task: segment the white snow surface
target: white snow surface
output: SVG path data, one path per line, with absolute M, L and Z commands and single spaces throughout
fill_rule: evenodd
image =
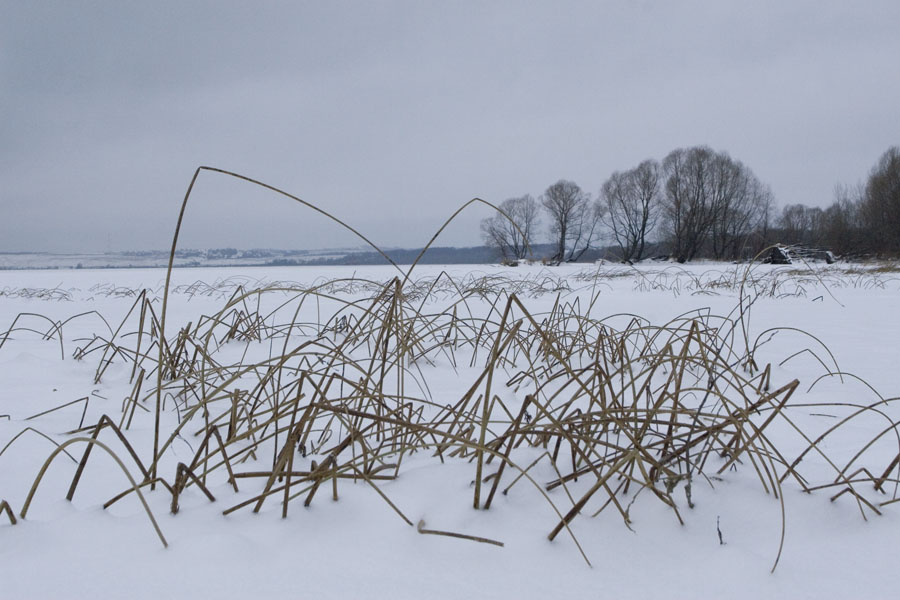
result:
M 846 494 L 830 502 L 838 487 L 807 494 L 789 480 L 784 487 L 784 505 L 763 490 L 749 463 L 723 474 L 721 481 L 694 481 L 692 510 L 681 493 L 674 493 L 684 524 L 665 505 L 642 494 L 631 509 L 631 529 L 613 509 L 590 517 L 599 506 L 590 505 L 571 525 L 592 566 L 588 566 L 570 536 L 546 537 L 559 519 L 535 487 L 520 483 L 485 511 L 472 508 L 473 464 L 464 459 L 440 463 L 424 452 L 405 459 L 398 479 L 378 485 L 403 513 L 431 528 L 502 540 L 504 547 L 416 532 L 366 483 L 341 480 L 339 501 L 323 490 L 308 507 L 296 500 L 283 520 L 280 500 L 269 501 L 257 515 L 248 508 L 224 516 L 221 511 L 259 493 L 263 483 L 244 478 L 236 494 L 223 476 L 209 478 L 212 503 L 193 485 L 182 495 L 180 513 L 171 515 L 166 490 L 146 491 L 147 501 L 170 545 L 164 549 L 134 493 L 104 511 L 102 504 L 128 486 L 123 473 L 104 453 L 95 449 L 72 503 L 64 500 L 76 464 L 62 454 L 48 469 L 26 517 L 13 526 L 0 514 L 0 598 L 393 598 L 806 598 L 897 597 L 900 579 L 893 552 L 900 535 L 900 503 L 884 506 L 879 517 Z M 83 422 L 92 425 L 104 413 L 118 420 L 124 399 L 131 391 L 129 363 L 114 360 L 98 383 L 93 383 L 99 353 L 75 361 L 73 350 L 122 321 L 141 288 L 161 297 L 164 269 L 0 272 L 0 339 L 20 313 L 38 313 L 48 318 L 25 315 L 0 350 L 0 416 L 0 448 L 29 426 L 62 443 L 81 420 L 82 403 L 27 421 L 30 416 L 85 396 L 91 398 Z M 751 339 L 773 326 L 803 329 L 827 346 L 845 376 L 818 378 L 837 368 L 819 362 L 806 347 L 828 362 L 821 344 L 799 331 L 781 330 L 759 354 L 772 365 L 775 386 L 799 378 L 791 415 L 817 435 L 836 420 L 799 406 L 811 402 L 869 403 L 899 395 L 900 275 L 837 267 L 754 267 L 751 272 L 773 288 L 750 308 Z M 569 301 L 599 293 L 592 315 L 634 314 L 660 325 L 691 310 L 726 315 L 739 303 L 738 288 L 721 282 L 739 280 L 745 266 L 704 264 L 681 267 L 654 265 L 634 267 L 418 267 L 412 279 L 434 278 L 444 270 L 459 281 L 498 276 L 527 283 L 520 291 L 524 305 L 535 314 L 549 310 L 558 296 Z M 183 326 L 217 310 L 236 285 L 284 282 L 303 285 L 353 277 L 385 282 L 398 273 L 389 267 L 287 267 L 246 269 L 175 269 L 166 330 L 170 339 Z M 18 516 L 37 473 L 55 446 L 31 431 L 9 445 L 0 457 L 0 500 L 7 500 Z M 464 393 L 480 371 L 438 362 L 427 369 L 427 383 L 436 400 L 448 402 Z M 848 458 L 889 423 L 884 417 L 856 419 L 840 438 L 827 441 L 829 453 Z M 152 454 L 153 414 L 139 411 L 127 435 L 142 458 Z M 900 449 L 897 436 L 887 435 L 866 456 L 873 470 L 883 471 Z M 160 468 L 167 476 L 194 454 L 187 442 L 173 444 Z M 63 340 L 42 338 L 51 323 L 84 313 L 63 327 Z M 812 452 L 803 463 L 809 473 L 829 473 L 824 461 Z M 573 505 L 559 487 L 549 495 L 564 513 Z M 309 320 L 324 319 L 328 307 L 309 305 Z M 898 421 L 900 409 L 889 402 L 883 406 L 888 420 Z M 553 471 L 544 463 L 536 473 L 538 482 L 552 479 Z M 866 487 L 863 491 L 874 503 L 892 498 Z M 789 450 L 803 449 L 784 427 L 784 443 Z M 784 550 L 774 573 L 783 520 L 785 524 Z M 364 289 L 344 288 L 335 294 L 367 296 Z M 259 457 L 259 469 L 271 468 L 271 456 Z M 177 417 L 171 411 L 163 416 L 170 430 Z M 473 297 L 468 302 L 486 308 L 488 300 Z M 120 452 L 113 436 L 99 437 Z M 74 444 L 69 449 L 77 459 L 84 448 Z

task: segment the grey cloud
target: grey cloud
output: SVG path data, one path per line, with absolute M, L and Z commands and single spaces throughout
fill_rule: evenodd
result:
M 0 32 L 0 199 L 5 217 L 0 224 L 0 250 L 165 247 L 186 185 L 196 165 L 211 164 L 257 177 L 313 201 L 389 245 L 420 245 L 460 203 L 476 195 L 494 201 L 528 192 L 536 195 L 560 177 L 573 179 L 594 193 L 610 173 L 681 146 L 703 143 L 731 152 L 771 185 L 780 203 L 825 204 L 835 183 L 860 179 L 886 146 L 900 142 L 900 82 L 892 73 L 900 48 L 898 3 L 623 3 L 186 3 L 19 3 L 5 10 Z M 356 243 L 306 212 L 239 183 L 206 174 L 201 180 L 185 234 L 185 245 L 313 247 Z M 445 238 L 446 243 L 477 244 L 478 208 Z

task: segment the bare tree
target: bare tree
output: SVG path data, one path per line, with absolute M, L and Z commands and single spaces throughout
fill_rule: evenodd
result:
M 766 188 L 767 192 L 760 200 L 760 215 L 757 227 L 757 245 L 753 248 L 754 255 L 771 244 L 770 237 L 776 203 L 774 197 L 767 185 Z
M 536 200 L 530 195 L 504 200 L 498 207 L 503 214 L 498 213 L 481 221 L 481 230 L 483 239 L 487 245 L 494 247 L 503 260 L 512 260 L 525 258 L 532 241 L 532 237 L 538 225 L 539 219 L 539 206 Z
M 792 244 L 816 245 L 820 242 L 823 212 L 821 208 L 808 206 L 801 204 L 792 204 L 784 207 L 778 222 L 781 229 L 782 242 Z
M 757 179 L 750 169 L 723 152 L 716 152 L 704 145 L 685 149 L 674 150 L 664 159 L 662 167 L 666 179 L 663 212 L 666 228 L 671 240 L 672 253 L 679 262 L 691 260 L 701 252 L 719 258 L 738 257 L 762 219 L 767 226 L 772 203 L 771 190 Z
M 547 188 L 540 200 L 550 218 L 550 232 L 555 248 L 553 261 L 574 261 L 581 257 L 596 239 L 601 211 L 599 207 L 590 203 L 589 195 L 584 193 L 580 187 L 572 181 L 561 180 Z
M 860 208 L 865 199 L 865 187 L 861 184 L 854 187 L 839 184 L 835 186 L 834 195 L 835 199 L 831 206 L 825 209 L 822 216 L 822 245 L 838 254 L 858 253 L 866 246 L 863 234 L 861 224 L 861 212 Z
M 663 160 L 663 169 L 666 176 L 664 209 L 668 231 L 671 237 L 672 253 L 679 262 L 685 262 L 694 258 L 701 249 L 716 218 L 716 204 L 714 200 L 715 181 L 714 164 L 716 154 L 708 147 L 703 146 L 687 149 L 675 149 Z
M 900 147 L 891 147 L 881 157 L 875 167 L 871 171 L 865 187 L 865 197 L 860 207 L 865 226 L 872 236 L 874 245 L 877 251 L 896 255 L 900 253 Z
M 653 160 L 646 160 L 630 171 L 613 173 L 601 189 L 601 201 L 604 208 L 603 221 L 622 253 L 622 260 L 627 261 L 639 261 L 643 256 L 647 238 L 656 226 L 660 202 L 660 164 Z
M 767 221 L 770 208 L 773 203 L 771 189 L 759 181 L 748 167 L 721 154 L 718 162 L 720 189 L 721 193 L 716 200 L 716 218 L 713 224 L 711 233 L 713 256 L 717 259 L 736 259 L 746 250 L 751 233 L 758 228 L 763 221 Z

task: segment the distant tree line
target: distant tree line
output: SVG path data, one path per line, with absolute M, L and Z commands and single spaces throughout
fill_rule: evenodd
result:
M 837 185 L 833 204 L 825 209 L 797 204 L 786 205 L 778 214 L 771 190 L 745 164 L 707 146 L 674 149 L 660 162 L 649 158 L 629 170 L 615 172 L 604 182 L 595 199 L 572 181 L 561 180 L 549 186 L 537 200 L 530 195 L 507 199 L 499 205 L 500 211 L 481 222 L 482 237 L 501 259 L 510 261 L 534 256 L 533 248 L 538 240 L 547 240 L 552 251 L 542 258 L 555 262 L 576 261 L 604 241 L 615 249 L 619 260 L 631 262 L 646 258 L 649 252 L 662 253 L 682 263 L 699 257 L 723 260 L 748 259 L 776 242 L 831 250 L 838 255 L 900 256 L 900 148 L 891 147 L 872 169 L 866 182 L 853 187 Z
M 838 184 L 835 188 L 833 203 L 826 208 L 811 207 L 800 204 L 786 205 L 777 221 L 785 243 L 828 248 L 837 254 L 855 257 L 869 256 L 892 257 L 900 256 L 900 147 L 891 147 L 882 156 L 870 172 L 866 180 L 853 186 Z

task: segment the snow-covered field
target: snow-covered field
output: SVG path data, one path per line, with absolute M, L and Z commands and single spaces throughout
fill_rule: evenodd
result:
M 859 268 L 706 265 L 682 267 L 419 267 L 408 281 L 390 267 L 187 269 L 174 270 L 165 323 L 166 351 L 159 396 L 157 339 L 165 270 L 0 271 L 0 499 L 8 502 L 18 522 L 0 513 L 0 598 L 133 597 L 479 598 L 895 597 L 900 587 L 893 550 L 900 534 L 898 479 L 900 375 L 900 272 Z M 100 416 L 107 415 L 135 450 L 135 459 L 110 426 L 100 430 L 71 502 L 65 499 Z M 153 471 L 156 414 L 159 416 L 157 484 L 108 503 Z M 58 445 L 66 442 L 35 487 L 35 480 Z M 215 430 L 231 459 L 223 462 L 215 435 L 201 445 Z M 499 482 L 489 510 L 482 509 L 495 481 Z M 434 530 L 470 537 L 429 534 Z

